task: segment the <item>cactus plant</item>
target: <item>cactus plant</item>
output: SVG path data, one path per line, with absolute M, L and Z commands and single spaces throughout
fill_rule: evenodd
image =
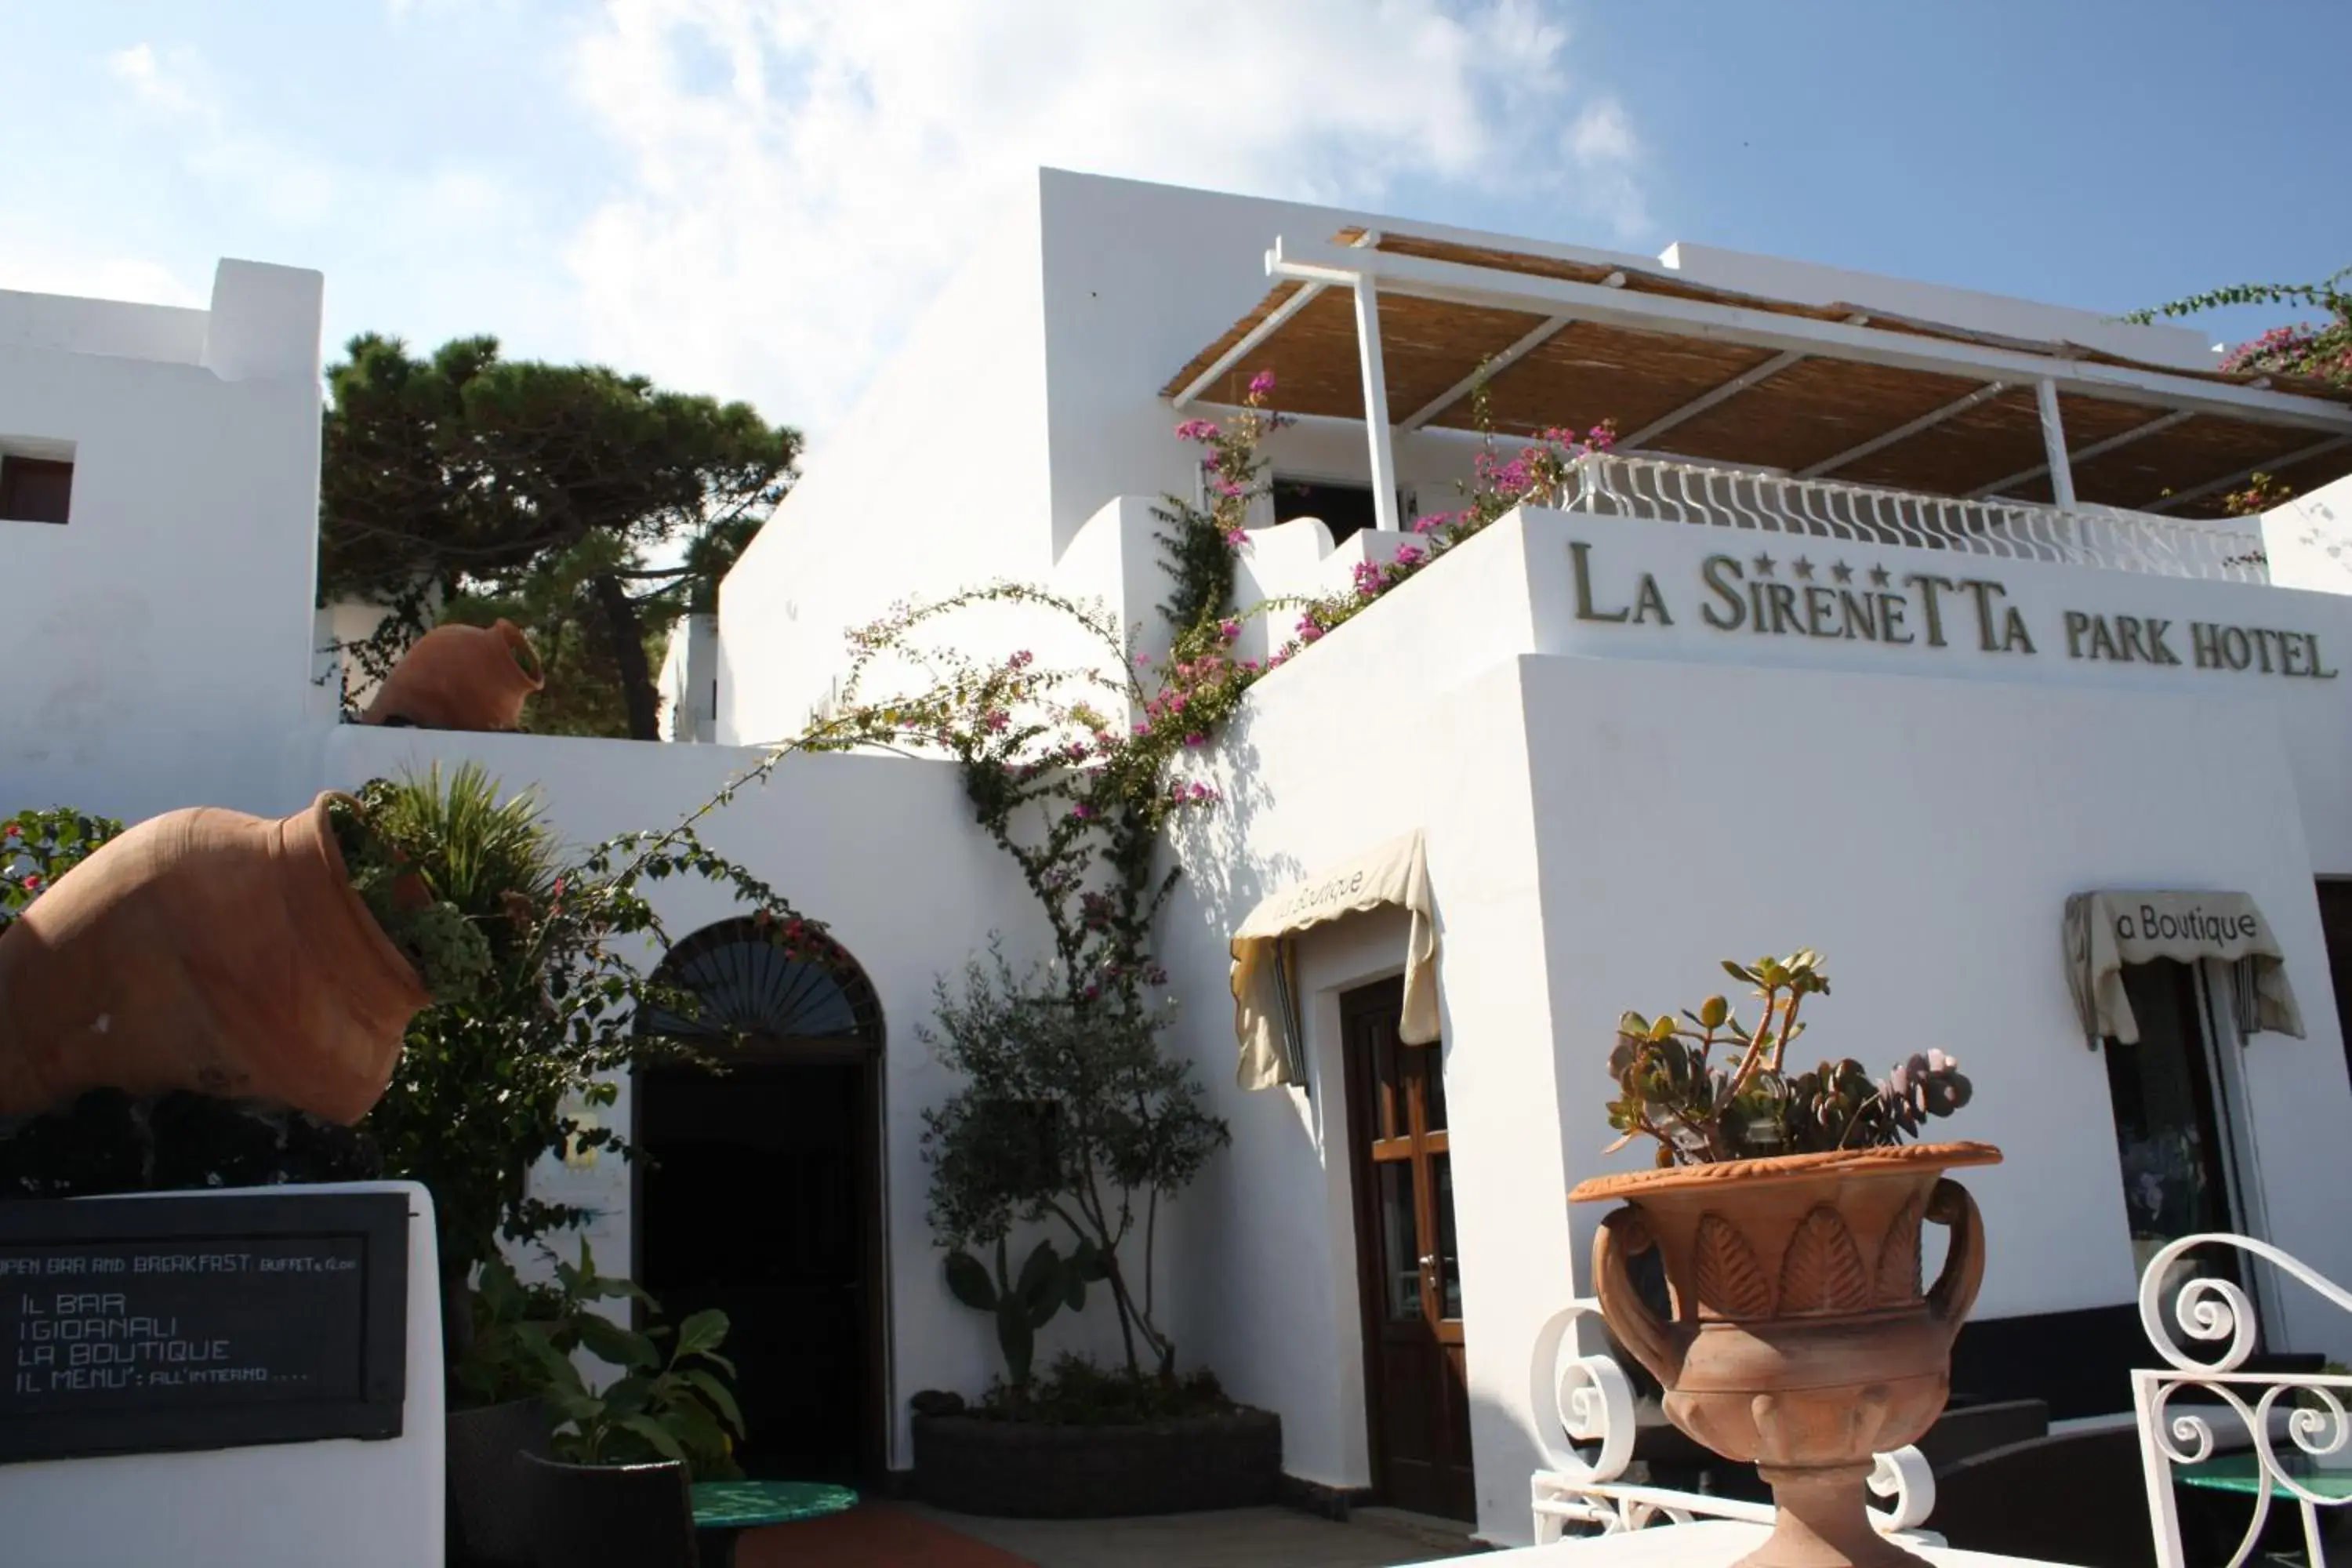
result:
M 963 1305 L 995 1316 L 999 1344 L 1006 1363 L 1008 1385 L 1017 1398 L 1027 1390 L 1034 1357 L 1035 1333 L 1065 1306 L 1074 1311 L 1083 1309 L 1087 1284 L 1106 1279 L 1107 1269 L 1091 1243 L 1082 1242 L 1068 1258 L 1058 1254 L 1050 1239 L 1041 1240 L 1024 1261 L 1016 1279 L 1009 1271 L 1006 1241 L 1000 1236 L 994 1248 L 994 1279 L 980 1261 L 960 1247 L 948 1253 L 944 1268 L 950 1291 Z

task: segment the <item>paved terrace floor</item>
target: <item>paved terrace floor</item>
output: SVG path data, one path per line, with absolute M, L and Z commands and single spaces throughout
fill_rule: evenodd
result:
M 1153 1518 L 1088 1521 L 985 1520 L 905 1503 L 868 1503 L 844 1515 L 749 1532 L 736 1549 L 737 1568 L 1381 1568 L 1432 1561 L 1473 1551 L 1465 1526 L 1378 1509 L 1361 1510 L 1345 1525 L 1291 1510 L 1266 1508 Z

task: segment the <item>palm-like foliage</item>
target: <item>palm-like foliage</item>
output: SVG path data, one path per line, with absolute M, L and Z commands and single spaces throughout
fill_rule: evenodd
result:
M 435 1196 L 444 1269 L 460 1279 L 497 1252 L 500 1240 L 528 1242 L 584 1220 L 582 1211 L 532 1197 L 529 1173 L 541 1159 L 572 1151 L 633 1152 L 625 1136 L 596 1120 L 617 1100 L 617 1076 L 639 1059 L 690 1054 L 682 1044 L 636 1034 L 634 1018 L 644 1006 L 691 1014 L 692 999 L 657 991 L 622 954 L 667 946 L 667 938 L 641 883 L 688 875 L 728 885 L 799 958 L 828 963 L 841 956 L 819 922 L 803 917 L 768 886 L 701 844 L 689 819 L 665 832 L 625 835 L 568 857 L 531 795 L 502 797 L 497 780 L 469 764 L 397 781 L 373 780 L 356 792 L 373 828 L 426 882 L 437 900 L 458 909 L 488 942 L 492 960 L 488 977 L 464 994 L 438 999 L 412 1020 L 394 1080 L 365 1122 L 380 1144 L 387 1173 L 422 1182 Z M 732 785 L 703 810 L 716 809 L 739 786 Z

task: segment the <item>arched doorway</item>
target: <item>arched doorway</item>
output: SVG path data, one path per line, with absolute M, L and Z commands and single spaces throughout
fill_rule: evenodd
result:
M 828 963 L 789 956 L 765 926 L 745 918 L 708 927 L 676 943 L 655 973 L 656 982 L 697 998 L 694 1017 L 656 1011 L 639 1018 L 638 1032 L 688 1040 L 726 1062 L 723 1074 L 688 1064 L 640 1068 L 633 1083 L 634 1138 L 647 1156 L 634 1175 L 636 1278 L 674 1323 L 706 1307 L 727 1311 L 731 1328 L 726 1345 L 748 1429 L 741 1462 L 753 1477 L 874 1482 L 886 1466 L 880 1014 L 871 984 L 845 952 Z

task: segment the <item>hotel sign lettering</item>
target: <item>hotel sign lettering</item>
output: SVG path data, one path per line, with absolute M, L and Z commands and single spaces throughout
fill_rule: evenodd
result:
M 1612 595 L 1596 585 L 1590 543 L 1570 542 L 1578 621 L 1671 627 L 1691 614 L 1715 632 L 1945 648 L 1962 646 L 1992 654 L 2029 657 L 2060 649 L 2071 659 L 2333 679 L 2341 672 L 2326 662 L 2316 633 L 2210 621 L 2064 610 L 2056 626 L 2032 626 L 1999 580 L 1976 576 L 1859 568 L 1842 559 L 1819 563 L 1804 554 L 1712 554 L 1701 562 L 1694 592 L 1679 599 L 1679 613 L 1652 573 L 1643 571 L 1630 595 Z

